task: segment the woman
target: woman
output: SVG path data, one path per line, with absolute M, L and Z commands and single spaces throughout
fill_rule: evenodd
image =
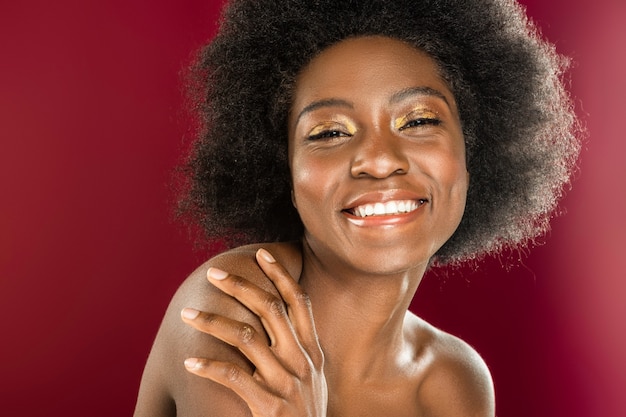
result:
M 269 242 L 236 248 L 210 259 L 185 281 L 170 304 L 146 366 L 135 416 L 382 416 L 494 416 L 493 388 L 488 369 L 478 354 L 463 341 L 431 326 L 407 309 L 426 270 L 471 261 L 506 248 L 526 247 L 543 231 L 569 176 L 578 151 L 573 115 L 560 80 L 564 62 L 540 39 L 515 2 L 503 0 L 435 1 L 238 0 L 227 6 L 219 34 L 200 56 L 194 85 L 204 125 L 190 162 L 191 187 L 183 208 L 200 219 L 209 235 L 234 245 L 256 241 Z

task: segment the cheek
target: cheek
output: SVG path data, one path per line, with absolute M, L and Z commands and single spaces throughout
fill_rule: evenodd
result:
M 469 174 L 466 167 L 465 161 L 457 159 L 456 160 L 450 161 L 450 163 L 446 177 L 446 181 L 448 182 L 451 195 L 452 198 L 464 207 L 469 183 Z
M 292 200 L 294 205 L 298 211 L 305 210 L 310 206 L 313 201 L 318 201 L 323 193 L 324 180 L 323 169 L 320 164 L 310 160 L 305 160 L 296 156 L 293 161 L 292 170 Z
M 333 158 L 322 156 L 308 155 L 304 158 L 296 153 L 293 158 L 292 177 L 292 199 L 294 206 L 298 212 L 305 228 L 309 230 L 327 226 L 337 209 L 337 190 L 341 181 L 340 175 L 343 170 L 340 166 L 340 162 Z
M 428 166 L 426 174 L 430 177 L 444 189 L 453 190 L 467 190 L 469 174 L 468 175 L 463 148 L 458 149 L 454 146 L 441 148 L 431 153 L 427 159 L 422 159 Z
M 451 188 L 455 193 L 465 195 L 467 191 L 469 183 L 469 175 L 464 159 L 457 158 L 450 161 L 447 170 L 449 171 L 446 173 L 447 181 L 451 184 Z
M 435 164 L 431 165 L 432 175 L 435 179 L 435 183 L 443 200 L 441 201 L 448 207 L 447 212 L 448 222 L 459 223 L 465 209 L 466 200 L 469 183 L 469 174 L 467 170 L 464 153 L 457 150 L 455 151 L 443 153 L 437 160 Z
M 316 228 L 315 224 L 322 216 L 323 211 L 321 207 L 322 196 L 323 192 L 320 188 L 321 181 L 315 181 L 313 175 L 308 175 L 301 171 L 293 180 L 292 201 L 295 208 L 299 215 L 305 229 L 309 231 Z
M 457 170 L 451 175 L 450 197 L 452 209 L 451 212 L 453 218 L 452 220 L 455 224 L 454 230 L 459 225 L 465 210 L 466 201 L 469 184 L 469 174 L 466 169 L 466 166 L 463 160 L 463 163 L 457 164 Z

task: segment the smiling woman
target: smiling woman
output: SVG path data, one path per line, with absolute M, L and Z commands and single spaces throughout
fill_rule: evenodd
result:
M 189 163 L 191 185 L 182 209 L 197 216 L 212 239 L 225 239 L 232 244 L 262 242 L 232 249 L 204 263 L 181 287 L 170 304 L 146 366 L 135 416 L 469 416 L 494 416 L 492 377 L 480 356 L 467 343 L 428 324 L 407 309 L 427 269 L 472 260 L 504 248 L 525 246 L 547 228 L 547 220 L 568 179 L 579 147 L 569 101 L 560 82 L 562 60 L 539 38 L 514 1 L 311 1 L 238 0 L 227 6 L 219 35 L 200 55 L 193 84 L 204 124 Z
M 424 268 L 436 252 L 457 228 L 463 213 L 468 185 L 463 135 L 454 98 L 432 59 L 406 43 L 385 37 L 361 37 L 345 40 L 326 49 L 311 61 L 297 77 L 291 113 L 299 116 L 289 122 L 289 154 L 293 191 L 293 202 L 305 227 L 305 241 L 317 258 L 337 261 L 331 269 L 343 277 L 345 267 L 377 273 L 395 273 L 417 267 Z M 397 205 L 404 207 L 400 214 Z

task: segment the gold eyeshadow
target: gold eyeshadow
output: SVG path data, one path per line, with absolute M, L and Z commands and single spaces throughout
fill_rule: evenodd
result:
M 309 132 L 309 136 L 313 136 L 329 130 L 340 130 L 345 131 L 346 134 L 353 135 L 355 134 L 357 130 L 355 124 L 348 120 L 343 120 L 340 122 L 330 121 L 317 125 Z
M 399 129 L 401 128 L 411 121 L 418 119 L 439 119 L 439 115 L 435 112 L 426 108 L 419 108 L 413 110 L 405 116 L 398 118 L 394 120 L 394 128 Z

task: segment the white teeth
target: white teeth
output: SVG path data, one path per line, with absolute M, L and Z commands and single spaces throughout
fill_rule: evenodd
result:
M 414 201 L 416 200 L 400 200 L 396 201 L 391 201 L 384 203 L 367 204 L 355 207 L 353 210 L 353 214 L 359 217 L 391 215 L 410 212 L 416 210 L 420 205 L 424 203 L 424 200 Z
M 392 201 L 385 203 L 385 212 L 398 212 L 398 210 L 396 202 Z

